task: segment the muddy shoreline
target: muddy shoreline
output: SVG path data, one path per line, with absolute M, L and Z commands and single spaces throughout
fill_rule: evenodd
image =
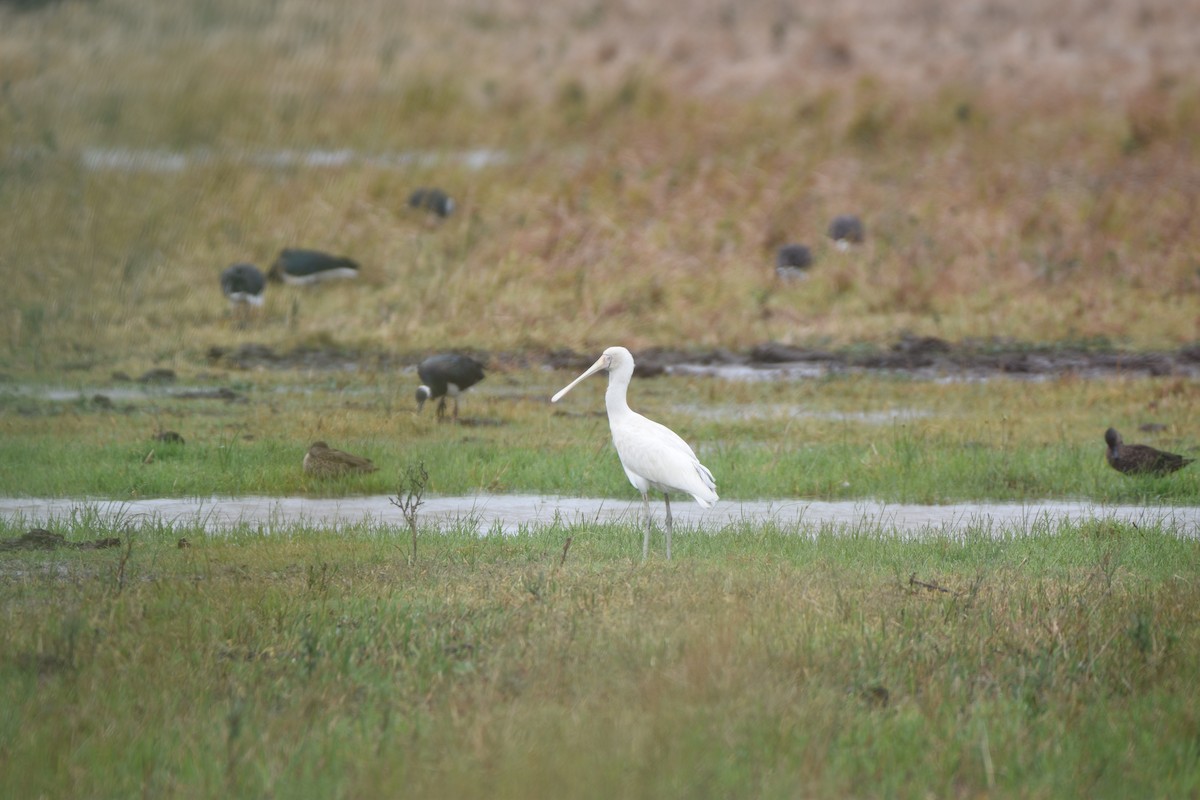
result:
M 1135 352 L 1067 345 L 1042 346 L 994 341 L 952 343 L 935 337 L 904 336 L 889 346 L 860 347 L 838 350 L 800 347 L 769 341 L 742 351 L 718 349 L 646 348 L 636 351 L 638 376 L 647 377 L 671 373 L 706 374 L 751 377 L 755 374 L 805 377 L 843 372 L 892 372 L 930 378 L 961 378 L 1016 377 L 1043 378 L 1069 376 L 1200 377 L 1200 343 L 1170 351 Z M 351 350 L 334 347 L 299 346 L 287 351 L 260 344 L 246 344 L 232 348 L 212 346 L 207 354 L 210 365 L 233 369 L 366 371 L 398 369 L 414 366 L 427 354 Z M 493 370 L 541 368 L 581 372 L 595 360 L 596 353 L 579 353 L 567 348 L 548 351 L 496 352 L 466 351 L 489 364 Z

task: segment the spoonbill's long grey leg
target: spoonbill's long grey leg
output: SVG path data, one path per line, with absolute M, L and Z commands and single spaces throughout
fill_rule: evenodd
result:
M 671 548 L 673 528 L 673 524 L 669 496 L 665 491 L 664 496 L 666 515 L 666 556 L 667 560 L 671 560 Z
M 645 526 L 643 546 L 643 562 L 648 558 L 648 551 L 651 533 L 651 516 L 648 493 L 643 493 L 643 509 L 645 517 Z

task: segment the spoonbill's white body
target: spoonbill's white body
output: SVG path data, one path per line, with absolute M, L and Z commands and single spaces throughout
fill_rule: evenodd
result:
M 651 522 L 648 492 L 655 490 L 663 493 L 666 509 L 666 556 L 671 558 L 672 518 L 670 508 L 670 493 L 690 494 L 703 508 L 710 508 L 718 499 L 714 476 L 699 460 L 690 446 L 672 430 L 632 410 L 627 403 L 627 391 L 634 369 L 634 359 L 625 347 L 609 347 L 591 367 L 552 397 L 552 402 L 556 402 L 585 378 L 602 370 L 609 373 L 606 404 L 612 438 L 624 470 L 630 482 L 642 495 L 646 524 L 643 545 L 643 560 L 648 556 Z

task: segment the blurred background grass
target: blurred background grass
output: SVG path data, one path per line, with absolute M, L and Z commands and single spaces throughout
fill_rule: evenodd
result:
M 1170 349 L 1200 336 L 1200 240 L 1190 234 L 1200 185 L 1200 89 L 1191 37 L 1200 13 L 1168 3 L 1112 2 L 1102 13 L 1078 3 L 1049 11 L 1032 2 L 933 9 L 915 1 L 892 4 L 666 3 L 644 8 L 610 0 L 539 4 L 416 3 L 200 2 L 177 8 L 130 0 L 0 4 L 0 241 L 7 290 L 0 294 L 0 368 L 15 372 L 139 363 L 196 364 L 211 345 L 247 340 L 417 352 L 446 347 L 530 350 L 662 345 L 743 347 L 766 339 L 824 346 L 890 340 L 900 333 Z M 236 260 L 267 266 L 282 246 L 312 246 L 352 256 L 365 266 L 359 282 L 311 291 L 271 287 L 262 318 L 248 331 L 234 330 L 216 282 L 220 270 Z M 808 242 L 818 253 L 811 280 L 781 286 L 772 269 L 775 248 L 788 241 Z M 410 190 L 437 184 L 458 199 L 459 212 L 439 226 L 405 207 Z M 848 255 L 835 252 L 823 237 L 830 218 L 846 211 L 864 216 L 869 243 Z
M 1200 177 L 1199 9 L 1167 0 L 1041 3 L 815 2 L 421 2 L 0 0 L 0 375 L 55 374 L 83 386 L 112 371 L 171 365 L 190 383 L 212 384 L 207 351 L 249 342 L 418 354 L 448 348 L 526 351 L 660 345 L 740 348 L 767 339 L 826 347 L 892 341 L 899 333 L 1170 349 L 1200 339 L 1200 244 L 1193 232 Z M 605 797 L 747 792 L 769 796 L 1021 792 L 1035 796 L 1194 794 L 1195 543 L 1175 534 L 1100 521 L 998 541 L 979 533 L 907 543 L 871 531 L 811 538 L 751 521 L 725 535 L 687 538 L 688 558 L 629 570 L 632 528 L 542 529 L 515 537 L 480 537 L 474 529 L 422 538 L 420 562 L 409 565 L 393 528 L 218 539 L 130 520 L 121 552 L 20 555 L 0 585 L 7 640 L 0 662 L 0 760 L 12 796 L 156 793 L 377 795 L 400 782 L 425 795 L 531 796 L 571 789 Z M 411 416 L 412 375 L 367 367 L 356 373 L 241 375 L 232 387 L 250 403 L 152 398 L 109 409 L 82 391 L 74 404 L 3 394 L 0 484 L 50 495 L 390 491 L 403 464 L 440 459 L 431 491 L 549 490 L 629 498 L 599 411 L 600 380 L 554 417 L 545 405 L 560 376 L 498 369 L 463 402 L 466 415 L 502 423 L 483 431 Z M 937 384 L 875 376 L 759 385 L 674 376 L 638 384 L 636 405 L 694 440 L 728 496 L 884 497 L 934 503 L 956 498 L 1082 496 L 1101 502 L 1196 502 L 1196 469 L 1168 479 L 1126 480 L 1100 461 L 1104 426 L 1168 425 L 1155 444 L 1174 447 L 1180 422 L 1195 418 L 1196 381 L 1174 378 Z M 271 286 L 262 317 L 245 331 L 234 328 L 216 276 L 233 261 L 267 265 L 282 246 L 320 247 L 361 261 L 359 281 L 307 290 Z M 330 487 L 305 481 L 298 464 L 316 437 L 375 458 L 381 472 Z M 789 240 L 811 244 L 818 260 L 809 281 L 778 284 L 773 250 Z M 429 184 L 451 192 L 460 210 L 439 225 L 405 208 L 410 190 Z M 843 256 L 822 239 L 830 217 L 847 211 L 865 218 L 868 244 Z M 85 508 L 66 529 L 73 540 L 98 533 Z M 150 443 L 163 427 L 179 428 L 186 446 Z M 897 413 L 880 425 L 838 413 Z M 952 594 L 916 589 L 909 576 L 950 587 Z

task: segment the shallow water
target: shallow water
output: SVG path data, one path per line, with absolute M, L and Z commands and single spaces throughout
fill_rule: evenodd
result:
M 760 381 L 798 380 L 823 378 L 830 374 L 832 370 L 827 365 L 803 362 L 763 365 L 757 364 L 682 364 L 666 366 L 665 371 L 670 374 L 700 377 L 713 377 L 731 381 L 755 382 Z
M 475 170 L 508 164 L 513 158 L 505 151 L 482 148 L 453 151 L 417 151 L 366 153 L 350 149 L 215 150 L 201 149 L 183 151 L 118 148 L 85 148 L 80 154 L 80 165 L 89 171 L 172 173 L 216 163 L 229 163 L 270 169 L 303 168 L 321 169 L 360 165 L 383 169 L 397 169 L 444 164 L 452 164 Z
M 112 401 L 127 402 L 154 399 L 187 399 L 188 395 L 204 392 L 212 393 L 217 390 L 210 386 L 173 386 L 169 387 L 141 385 L 119 386 L 99 386 L 68 388 L 56 386 L 39 386 L 23 384 L 23 385 L 0 387 L 0 395 L 4 395 L 56 402 L 71 402 L 86 401 L 98 395 L 102 395 Z
M 994 369 L 950 367 L 892 368 L 876 368 L 849 366 L 839 363 L 820 363 L 798 362 L 794 363 L 750 364 L 681 364 L 664 367 L 667 373 L 697 377 L 710 377 L 732 381 L 750 382 L 793 381 L 825 378 L 836 375 L 870 374 L 899 376 L 938 383 L 982 383 L 1001 379 L 1033 383 L 1051 381 L 1063 376 L 1055 373 L 1001 373 Z M 1094 378 L 1110 377 L 1111 371 L 1105 370 L 1071 372 L 1073 377 Z
M 1064 521 L 1113 520 L 1145 527 L 1161 525 L 1183 537 L 1200 538 L 1200 507 L 1106 505 L 1068 501 L 939 505 L 890 504 L 872 500 L 834 502 L 793 500 L 721 501 L 708 511 L 689 501 L 678 500 L 671 505 L 678 525 L 714 531 L 731 524 L 773 522 L 783 528 L 794 527 L 800 533 L 812 533 L 823 527 L 846 530 L 875 530 L 913 536 L 925 534 L 959 534 L 973 528 L 997 535 L 1035 532 Z M 361 524 L 404 526 L 403 516 L 387 496 L 341 498 L 249 497 L 167 498 L 139 500 L 0 498 L 0 515 L 21 525 L 60 525 L 74 518 L 92 518 L 99 524 L 156 523 L 178 526 L 198 526 L 215 533 L 245 526 L 268 534 L 298 524 L 335 528 Z M 418 513 L 423 524 L 466 525 L 482 533 L 514 533 L 550 524 L 579 525 L 601 522 L 636 522 L 641 501 L 528 495 L 477 495 L 427 498 Z M 663 522 L 663 505 L 660 498 L 651 505 L 657 525 Z
M 722 421 L 727 420 L 772 419 L 805 419 L 878 425 L 927 418 L 934 416 L 930 411 L 912 408 L 898 408 L 876 411 L 811 410 L 791 404 L 744 403 L 746 404 L 702 406 L 695 404 L 675 404 L 673 409 L 696 418 Z

